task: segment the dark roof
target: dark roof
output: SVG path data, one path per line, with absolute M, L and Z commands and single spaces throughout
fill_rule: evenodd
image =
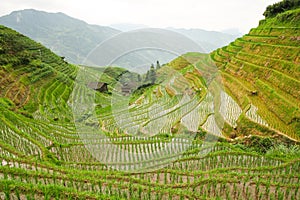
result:
M 124 87 L 135 88 L 137 85 L 137 83 L 133 82 L 127 82 L 123 84 L 122 83 L 122 87 Z
M 122 87 L 122 92 L 131 92 L 132 88 L 128 87 Z
M 86 85 L 90 88 L 93 89 L 99 89 L 106 85 L 107 85 L 107 83 L 101 82 L 90 82 Z
M 129 93 L 136 87 L 136 83 L 130 82 L 128 83 L 124 83 L 121 88 L 122 92 L 125 93 Z

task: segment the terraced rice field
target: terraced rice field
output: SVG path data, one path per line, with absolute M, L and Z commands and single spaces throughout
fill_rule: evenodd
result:
M 255 122 L 271 128 L 296 140 L 299 140 L 299 122 L 296 121 L 299 116 L 299 111 L 300 103 L 299 98 L 300 94 L 299 69 L 300 42 L 298 37 L 299 33 L 299 27 L 283 27 L 279 23 L 272 26 L 262 24 L 257 28 L 253 28 L 249 33 L 235 41 L 228 46 L 217 50 L 211 54 L 212 59 L 216 61 L 217 66 L 221 69 L 225 86 L 230 90 L 230 94 L 234 97 L 241 108 L 244 112 L 246 117 Z M 255 109 L 256 117 L 252 116 L 252 109 Z M 293 11 L 296 17 L 297 11 Z M 250 110 L 246 110 L 250 107 Z
M 187 54 L 185 60 L 181 57 L 168 64 L 170 68 L 179 72 L 174 77 L 147 88 L 135 99 L 118 94 L 113 86 L 124 69 L 110 68 L 102 73 L 102 78 L 109 82 L 109 90 L 113 94 L 96 92 L 87 87 L 88 75 L 78 79 L 84 67 L 70 65 L 41 45 L 7 28 L 0 26 L 1 45 L 5 45 L 5 53 L 0 48 L 0 88 L 0 199 L 300 199 L 300 161 L 297 146 L 278 151 L 268 146 L 279 133 L 284 136 L 284 140 L 299 140 L 299 129 L 297 120 L 299 116 L 299 42 L 295 36 L 299 35 L 299 27 L 278 27 L 275 23 L 273 27 L 260 26 L 228 46 L 214 51 L 209 57 L 193 53 Z M 210 75 L 217 73 L 223 77 L 224 88 L 216 83 Z M 236 139 L 227 138 L 230 133 L 236 133 Z M 211 66 L 212 59 L 220 71 Z M 163 76 L 165 72 L 162 70 L 157 73 Z

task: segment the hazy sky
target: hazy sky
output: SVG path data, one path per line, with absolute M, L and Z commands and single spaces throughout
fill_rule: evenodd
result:
M 108 25 L 118 23 L 123 23 L 144 24 L 148 26 L 160 28 L 168 27 L 187 28 L 200 28 L 208 30 L 221 30 L 233 28 L 237 28 L 243 32 L 248 32 L 250 28 L 257 26 L 259 20 L 263 18 L 262 14 L 267 6 L 280 0 L 0 0 L 0 16 L 8 14 L 13 11 L 27 8 L 31 8 L 53 12 L 62 12 L 68 15 L 85 21 L 89 23 L 101 25 Z

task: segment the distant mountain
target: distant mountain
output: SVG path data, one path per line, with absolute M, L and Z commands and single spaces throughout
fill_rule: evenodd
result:
M 180 33 L 196 42 L 199 45 L 205 50 L 205 53 L 208 53 L 216 49 L 229 44 L 231 42 L 235 40 L 239 35 L 234 35 L 222 32 L 213 31 L 209 31 L 201 29 L 185 29 L 171 28 L 167 28 L 170 30 Z
M 204 49 L 204 53 L 208 53 L 211 52 L 216 49 L 229 44 L 229 43 L 233 41 L 244 34 L 240 33 L 238 29 L 228 29 L 220 32 L 216 31 L 209 31 L 201 29 L 194 29 L 172 28 L 166 28 L 169 30 L 177 32 L 184 35 L 185 36 L 194 41 Z M 123 23 L 119 24 L 113 24 L 109 26 L 122 31 L 132 31 L 134 30 L 148 28 L 146 25 L 140 24 L 132 24 Z
M 227 29 L 221 30 L 222 33 L 224 33 L 237 36 L 241 37 L 242 36 L 247 33 L 245 31 L 245 33 L 240 31 L 239 29 L 235 28 L 231 28 Z
M 109 26 L 118 30 L 125 31 L 130 31 L 138 29 L 150 28 L 148 26 L 141 24 L 137 24 L 123 23 L 119 23 L 117 24 L 113 24 L 109 25 Z
M 148 27 L 140 24 L 118 24 L 110 25 L 114 28 L 103 26 L 86 24 L 86 22 L 73 18 L 62 13 L 51 13 L 29 9 L 25 9 L 27 10 L 15 11 L 8 15 L 0 17 L 0 23 L 17 31 L 43 44 L 57 54 L 66 58 L 67 61 L 77 64 L 83 64 L 88 55 L 98 44 L 122 31 L 130 31 L 138 29 L 144 29 Z M 236 38 L 237 36 L 225 33 L 213 31 L 208 31 L 200 29 L 180 29 L 168 28 L 167 30 L 179 33 L 195 42 L 200 47 L 197 51 L 205 53 L 211 52 L 218 48 L 228 44 Z M 176 57 L 165 54 L 145 51 L 134 55 L 126 56 L 127 61 L 130 57 L 130 62 L 126 61 L 117 63 L 120 66 L 132 70 L 132 67 L 136 67 L 142 65 L 149 65 L 159 59 L 163 63 L 169 62 Z M 160 37 L 156 37 L 158 44 L 167 44 L 170 38 L 167 38 L 164 42 Z M 195 48 L 185 48 L 185 51 L 177 51 L 177 53 L 185 53 L 191 51 L 195 51 Z M 147 40 L 148 34 L 143 34 L 143 41 Z M 141 70 L 133 70 L 137 72 Z M 126 40 L 124 44 L 131 45 L 126 43 Z M 173 34 L 169 32 L 168 35 Z M 145 71 L 143 68 L 141 71 Z
M 84 65 L 91 66 L 106 66 L 108 65 L 117 66 L 139 73 L 146 73 L 152 63 L 156 63 L 157 60 L 162 64 L 167 63 L 181 55 L 182 55 L 188 52 L 206 52 L 197 43 L 183 35 L 173 31 L 162 29 L 149 28 L 147 29 L 142 29 L 121 33 L 105 41 L 91 52 L 85 61 Z
M 0 17 L 0 23 L 17 31 L 43 44 L 61 56 L 64 56 L 69 61 L 73 63 L 81 63 L 89 52 L 98 44 L 108 38 L 120 32 L 121 31 L 108 27 L 88 24 L 85 22 L 68 16 L 62 13 L 48 13 L 43 11 L 39 11 L 31 9 L 25 9 L 27 10 L 15 11 L 8 15 Z

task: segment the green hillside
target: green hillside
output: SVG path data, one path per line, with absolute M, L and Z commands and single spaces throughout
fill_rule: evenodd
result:
M 298 199 L 300 195 L 300 152 L 299 143 L 290 141 L 286 136 L 299 140 L 299 9 L 282 13 L 261 22 L 258 28 L 226 47 L 217 50 L 210 55 L 195 53 L 185 54 L 156 70 L 156 81 L 138 81 L 138 75 L 123 69 L 111 67 L 98 69 L 69 64 L 40 44 L 4 26 L 0 27 L 0 199 Z M 139 86 L 130 96 L 120 94 L 118 83 L 127 83 L 128 79 L 136 81 Z M 108 84 L 108 91 L 97 92 L 86 86 L 94 79 Z M 217 76 L 222 74 L 225 90 L 215 81 L 211 81 L 211 75 Z M 152 132 L 160 134 L 150 137 L 143 135 Z M 123 102 L 130 106 L 123 110 Z M 214 60 L 220 71 L 214 68 Z M 96 112 L 87 112 L 94 107 Z
M 54 116 L 58 109 L 67 106 L 64 104 L 56 104 L 54 99 L 60 99 L 63 101 L 67 101 L 74 80 L 76 76 L 77 67 L 67 63 L 60 57 L 54 54 L 48 49 L 24 36 L 19 34 L 14 31 L 2 26 L 1 27 L 1 55 L 0 59 L 1 67 L 1 92 L 2 102 L 11 101 L 9 108 L 16 112 L 21 113 L 32 118 L 35 112 L 46 113 L 50 114 L 47 109 L 51 108 L 43 106 L 43 101 L 52 95 L 47 94 L 47 90 L 56 89 L 55 93 L 58 96 L 53 96 L 53 102 L 51 103 L 53 108 L 51 112 Z M 69 121 L 71 116 L 67 115 L 64 118 Z
M 243 110 L 243 114 L 239 119 L 238 126 L 236 131 L 238 135 L 259 134 L 264 135 L 266 128 L 281 134 L 285 134 L 294 139 L 299 140 L 300 136 L 300 43 L 300 10 L 296 9 L 279 14 L 275 17 L 260 21 L 260 25 L 256 28 L 251 29 L 249 33 L 240 38 L 228 45 L 213 52 L 211 56 L 223 74 L 223 80 L 228 92 L 236 101 Z M 251 117 L 250 112 L 253 107 L 266 122 L 266 124 L 260 123 L 258 119 Z M 252 122 L 258 122 L 256 125 Z

